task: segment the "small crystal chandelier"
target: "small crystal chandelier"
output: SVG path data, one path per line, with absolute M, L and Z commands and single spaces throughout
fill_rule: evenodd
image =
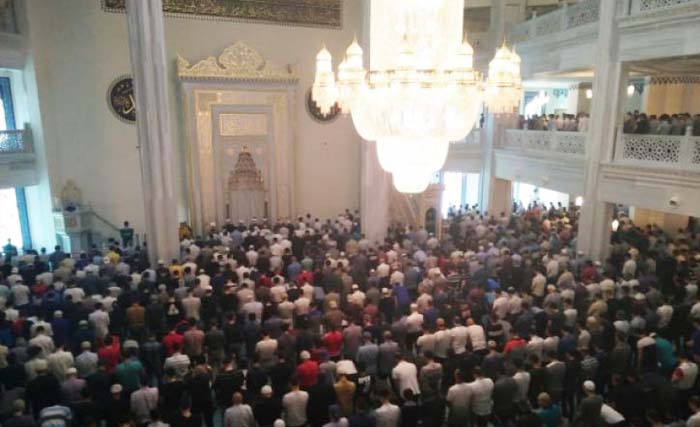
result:
M 487 82 L 487 91 L 486 104 L 489 111 L 495 114 L 513 113 L 514 110 L 519 104 L 523 94 L 521 72 L 521 59 L 514 49 L 512 51 L 507 48 L 504 41 L 502 47 L 498 49 L 493 59 L 489 64 L 489 70 Z
M 392 174 L 395 188 L 402 193 L 419 193 L 425 191 L 435 172 L 441 169 L 447 156 L 450 141 L 457 141 L 466 137 L 474 126 L 484 98 L 493 113 L 512 112 L 519 104 L 522 94 L 520 71 L 520 57 L 504 45 L 489 66 L 489 77 L 484 85 L 481 74 L 473 69 L 474 48 L 463 37 L 463 20 L 464 0 L 372 0 L 371 29 L 372 64 L 369 73 L 364 69 L 363 51 L 355 39 L 348 47 L 336 75 L 333 71 L 331 54 L 324 46 L 316 57 L 316 73 L 311 95 L 322 113 L 326 115 L 337 102 L 344 114 L 351 114 L 356 129 L 363 139 L 376 142 L 379 163 L 384 170 Z

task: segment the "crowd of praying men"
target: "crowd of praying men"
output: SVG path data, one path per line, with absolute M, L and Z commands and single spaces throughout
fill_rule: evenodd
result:
M 700 275 L 700 235 L 689 228 L 670 234 L 653 225 L 639 227 L 622 214 L 611 238 L 608 260 L 592 261 L 577 250 L 578 208 L 535 205 L 508 214 L 493 215 L 462 207 L 453 208 L 439 231 L 394 225 L 381 243 L 364 237 L 358 213 L 348 211 L 325 223 L 308 215 L 274 224 L 264 219 L 210 226 L 201 236 L 182 236 L 180 258 L 149 264 L 146 247 L 131 246 L 131 240 L 73 255 L 64 252 L 7 254 L 0 275 L 0 423 L 12 427 L 47 426 L 300 427 L 637 426 L 700 426 L 700 400 L 697 383 L 700 354 L 700 303 L 697 280 Z

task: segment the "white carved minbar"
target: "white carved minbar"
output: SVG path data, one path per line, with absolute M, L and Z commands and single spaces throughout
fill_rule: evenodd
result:
M 252 48 L 241 42 L 236 42 L 221 53 L 218 58 L 209 57 L 193 65 L 183 58 L 178 56 L 178 75 L 182 84 L 185 109 L 186 137 L 185 145 L 188 170 L 188 199 L 190 223 L 200 233 L 211 222 L 220 224 L 227 220 L 226 201 L 225 197 L 227 174 L 222 168 L 222 157 L 226 154 L 225 141 L 231 140 L 253 145 L 251 151 L 268 160 L 264 177 L 266 184 L 270 218 L 290 218 L 294 213 L 294 147 L 296 123 L 295 104 L 298 78 L 291 67 L 278 65 L 268 61 Z

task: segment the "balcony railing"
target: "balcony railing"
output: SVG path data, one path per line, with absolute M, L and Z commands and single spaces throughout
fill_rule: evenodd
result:
M 688 3 L 697 3 L 697 0 L 630 0 L 629 14 L 632 15 L 654 12 L 662 9 L 684 5 Z
M 6 130 L 0 131 L 0 161 L 6 162 L 21 158 L 33 156 L 34 152 L 33 146 L 29 129 L 23 129 L 19 130 Z
M 534 38 L 541 37 L 593 23 L 598 22 L 599 14 L 600 0 L 585 0 L 570 6 L 566 5 L 552 12 L 539 16 L 537 16 L 514 27 L 508 38 L 509 42 L 514 44 L 526 41 Z
M 584 156 L 587 134 L 583 132 L 545 131 L 522 130 L 516 129 L 507 129 L 505 135 L 502 148 L 530 151 L 546 152 L 561 155 Z
M 700 137 L 696 136 L 618 134 L 614 162 L 634 166 L 654 167 L 700 171 Z

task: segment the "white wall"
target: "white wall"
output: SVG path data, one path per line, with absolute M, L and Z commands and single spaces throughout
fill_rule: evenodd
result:
M 135 126 L 120 122 L 107 108 L 105 91 L 117 76 L 130 73 L 126 15 L 102 11 L 98 0 L 64 0 L 58 1 L 26 0 L 31 54 L 33 58 L 45 138 L 46 154 L 52 194 L 57 196 L 67 179 L 73 179 L 82 190 L 84 199 L 100 214 L 116 224 L 127 219 L 142 233 L 144 221 L 136 131 Z M 313 80 L 315 55 L 324 41 L 336 58 L 340 57 L 356 32 L 361 30 L 361 2 L 344 1 L 343 30 L 338 30 L 165 17 L 166 53 L 170 68 L 169 99 L 177 155 L 175 159 L 180 198 L 180 217 L 184 215 L 186 203 L 186 184 L 182 103 L 175 68 L 175 59 L 178 53 L 191 62 L 217 55 L 238 39 L 253 47 L 269 60 L 282 64 L 292 64 L 300 76 L 295 154 L 296 176 L 296 204 L 301 210 L 328 217 L 346 208 L 358 208 L 359 202 L 360 140 L 348 118 L 341 118 L 329 125 L 321 125 L 312 120 L 304 109 L 303 96 Z

